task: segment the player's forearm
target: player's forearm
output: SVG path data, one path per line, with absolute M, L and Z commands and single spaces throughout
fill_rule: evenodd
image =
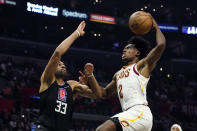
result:
M 105 91 L 102 87 L 101 88 L 97 81 L 95 77 L 93 76 L 95 75 L 90 75 L 92 76 L 88 76 L 88 83 L 90 86 L 93 92 L 96 96 L 100 98 L 104 98 L 105 94 L 104 96 L 105 93 L 104 91 Z
M 74 31 L 72 34 L 63 41 L 61 43 L 56 49 L 55 52 L 60 56 L 61 56 L 69 49 L 72 44 L 79 36 L 80 35 L 76 32 L 78 31 Z
M 160 46 L 165 49 L 166 44 L 166 40 L 165 37 L 161 31 L 158 26 L 154 29 L 156 29 L 156 38 L 157 46 Z
M 149 53 L 144 60 L 145 60 L 144 62 L 149 64 L 150 67 L 154 66 L 154 62 L 155 64 L 160 58 L 163 53 L 163 50 L 164 52 L 166 46 L 166 42 L 165 38 L 163 34 L 159 28 L 157 24 L 155 27 L 156 33 L 156 40 L 157 44 Z

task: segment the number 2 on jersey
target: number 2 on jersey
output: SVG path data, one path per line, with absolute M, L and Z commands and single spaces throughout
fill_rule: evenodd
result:
M 57 100 L 56 103 L 57 103 L 57 107 L 55 109 L 56 112 L 60 112 L 62 114 L 66 114 L 67 105 L 68 104 L 61 101 Z
M 121 99 L 123 98 L 122 88 L 122 84 L 120 84 L 118 88 L 119 88 L 119 92 L 118 92 Z

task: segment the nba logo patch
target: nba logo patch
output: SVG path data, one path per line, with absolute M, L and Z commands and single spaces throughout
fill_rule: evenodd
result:
M 67 94 L 66 90 L 63 88 L 59 88 L 58 96 L 58 100 L 66 102 Z

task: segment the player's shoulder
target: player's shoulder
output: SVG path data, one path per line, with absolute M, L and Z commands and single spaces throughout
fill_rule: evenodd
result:
M 77 81 L 73 80 L 69 80 L 68 79 L 67 84 L 73 89 L 79 86 L 81 84 Z
M 39 94 L 46 92 L 52 88 L 52 85 L 53 87 L 56 83 L 54 80 L 49 86 L 49 84 L 45 82 L 41 82 L 40 89 L 39 90 Z
M 115 73 L 113 76 L 113 80 L 116 80 L 116 78 L 121 69 L 116 72 Z

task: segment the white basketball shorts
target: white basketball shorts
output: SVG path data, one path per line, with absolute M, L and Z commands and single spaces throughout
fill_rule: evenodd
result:
M 113 116 L 112 115 L 112 119 L 113 117 L 117 117 L 118 118 L 123 130 L 124 131 L 151 131 L 153 122 L 153 119 L 151 111 L 149 107 L 144 105 L 136 105 L 132 107 L 126 111 L 120 113 Z

